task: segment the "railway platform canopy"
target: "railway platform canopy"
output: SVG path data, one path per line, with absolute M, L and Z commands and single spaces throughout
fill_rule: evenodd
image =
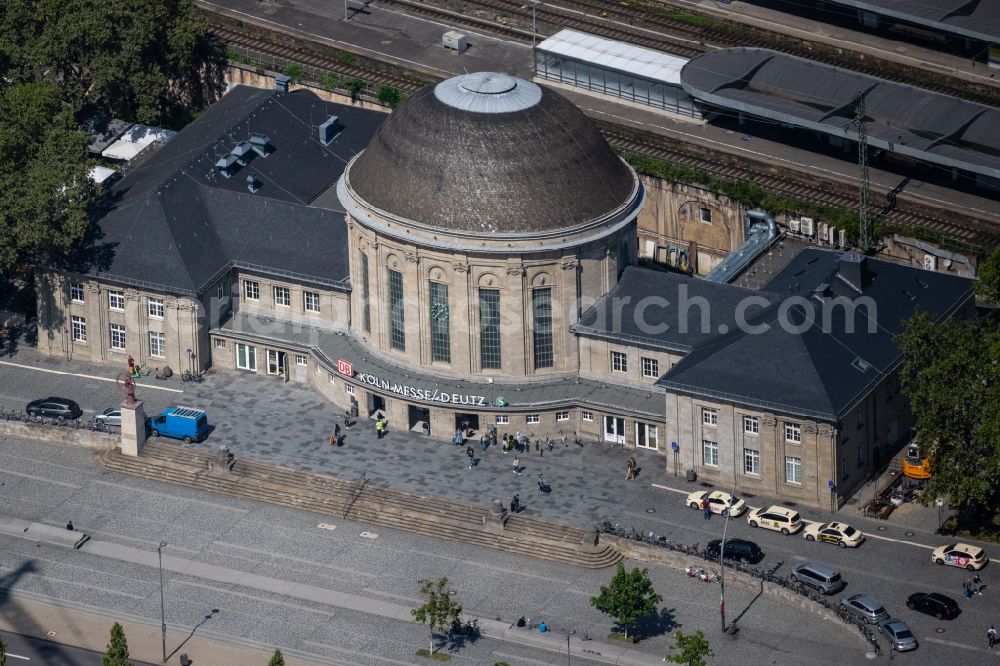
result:
M 1000 43 L 1000 3 L 990 0 L 935 0 L 931 2 L 913 2 L 909 0 L 829 0 L 833 4 L 851 7 L 867 14 L 906 22 L 964 38 L 996 44 Z M 862 21 L 871 21 L 866 14 L 861 14 Z
M 973 174 L 982 186 L 994 188 L 1000 184 L 1000 110 L 971 102 L 764 49 L 750 48 L 733 48 L 710 51 L 691 60 L 681 71 L 681 85 L 692 97 L 709 106 L 853 141 L 858 140 L 858 129 L 854 122 L 859 94 L 865 97 L 867 145 L 934 165 Z
M 681 87 L 680 72 L 687 63 L 686 59 L 649 49 L 564 28 L 535 47 L 535 77 L 690 117 L 701 117 L 694 103 Z

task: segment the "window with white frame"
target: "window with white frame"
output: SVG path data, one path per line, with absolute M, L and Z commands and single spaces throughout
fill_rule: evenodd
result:
M 560 411 L 556 413 L 556 421 L 569 421 L 569 411 Z
M 306 366 L 308 363 L 306 355 L 296 354 L 295 359 L 296 365 L 301 366 Z
M 335 375 L 332 373 L 328 373 L 329 384 L 334 385 L 335 383 Z
M 86 342 L 87 338 L 86 331 L 86 320 L 84 317 L 76 316 L 71 316 L 72 338 L 73 342 Z
M 290 291 L 288 287 L 278 286 L 274 286 L 273 289 L 274 301 L 277 306 L 290 307 Z
M 256 348 L 250 345 L 239 343 L 235 343 L 236 364 L 236 368 L 245 370 L 256 371 Z
M 785 458 L 785 479 L 786 483 L 801 484 L 801 457 L 787 456 Z
M 225 281 L 221 281 L 217 286 L 217 298 L 221 299 L 226 297 L 226 286 Z
M 214 347 L 217 349 L 225 349 L 226 347 L 226 339 L 216 338 L 214 342 Z
M 505 415 L 496 415 L 496 424 L 500 425 L 504 425 L 509 424 L 509 416 Z
M 355 395 L 355 390 L 354 386 L 348 384 L 346 385 L 345 386 L 345 390 L 348 395 Z
M 659 376 L 658 359 L 642 357 L 642 372 L 644 377 L 651 378 L 658 378 Z
M 801 441 L 801 425 L 799 424 L 786 422 L 784 425 L 785 435 L 785 442 L 800 443 Z
M 124 293 L 121 291 L 113 291 L 108 291 L 109 301 L 109 309 L 117 311 L 124 311 Z
M 316 313 L 320 313 L 320 296 L 318 292 L 305 291 L 303 295 L 304 301 L 304 308 L 306 312 Z
M 717 442 L 709 440 L 703 440 L 703 464 L 709 466 L 718 466 L 718 446 Z
M 711 224 L 712 220 L 712 213 L 711 209 L 702 206 L 699 210 L 699 217 L 700 221 L 704 223 Z
M 718 410 L 713 408 L 702 408 L 702 421 L 705 426 L 717 426 L 718 420 Z
M 164 303 L 163 299 L 150 297 L 148 300 L 148 313 L 150 317 L 161 319 L 164 317 Z
M 636 446 L 641 448 L 654 449 L 658 449 L 658 426 L 641 422 L 636 422 L 635 426 L 636 430 Z
M 536 415 L 526 415 L 526 424 L 537 424 L 541 421 L 539 415 L 535 414 Z
M 759 417 L 755 416 L 743 416 L 743 423 L 744 433 L 752 435 L 755 435 L 759 434 Z
M 611 351 L 611 362 L 612 370 L 616 372 L 627 372 L 627 360 L 626 353 L 623 352 Z
M 164 333 L 151 331 L 149 334 L 149 355 L 155 357 L 165 357 L 165 338 Z
M 248 280 L 244 280 L 244 296 L 245 300 L 255 301 L 259 301 L 260 293 L 259 283 L 256 281 Z
M 583 421 L 592 422 L 593 420 L 593 416 L 592 412 L 588 411 L 582 411 L 581 413 L 581 417 Z
M 72 302 L 81 303 L 85 302 L 85 295 L 83 283 L 74 282 L 70 282 L 70 298 Z
M 752 449 L 744 449 L 744 473 L 751 475 L 760 475 L 760 452 Z
M 123 350 L 126 348 L 125 326 L 117 324 L 110 324 L 110 345 L 112 349 Z

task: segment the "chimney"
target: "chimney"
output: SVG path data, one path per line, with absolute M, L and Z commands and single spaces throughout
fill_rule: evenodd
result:
M 289 76 L 282 74 L 278 74 L 275 78 L 275 87 L 278 91 L 287 93 L 288 92 L 291 79 Z
M 859 294 L 863 293 L 865 288 L 870 282 L 867 264 L 867 258 L 863 253 L 850 252 L 842 254 L 838 262 L 838 277 Z

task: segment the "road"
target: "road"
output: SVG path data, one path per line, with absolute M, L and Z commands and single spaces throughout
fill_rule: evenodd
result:
M 4 632 L 0 632 L 0 638 L 6 645 L 7 666 L 102 666 L 102 654 L 46 640 Z M 153 666 L 147 663 L 132 660 L 133 666 Z
M 203 386 L 178 383 L 151 384 L 141 395 L 152 405 L 181 401 L 207 407 L 217 431 L 201 446 L 208 450 L 225 443 L 241 455 L 350 478 L 366 470 L 371 480 L 406 490 L 484 504 L 491 497 L 520 493 L 529 514 L 586 525 L 606 518 L 660 533 L 682 543 L 704 543 L 720 536 L 722 521 L 717 517 L 707 522 L 684 505 L 684 495 L 701 487 L 665 473 L 661 456 L 591 444 L 580 448 L 558 448 L 547 456 L 524 458 L 530 472 L 522 478 L 510 475 L 508 458 L 489 450 L 472 473 L 449 445 L 431 444 L 408 433 L 392 433 L 378 441 L 372 432 L 357 427 L 348 432 L 347 447 L 335 450 L 323 445 L 330 416 L 316 415 L 323 403 L 309 387 L 279 384 L 235 372 L 211 373 Z M 929 551 L 947 540 L 929 532 L 908 530 L 878 521 L 801 509 L 804 520 L 847 520 L 870 536 L 857 551 L 749 527 L 743 518 L 731 522 L 729 535 L 756 540 L 766 553 L 761 568 L 782 562 L 781 574 L 802 561 L 820 561 L 839 568 L 848 584 L 845 594 L 869 593 L 912 626 L 922 644 L 919 652 L 904 657 L 916 663 L 938 663 L 958 657 L 975 660 L 988 657 L 982 635 L 997 620 L 992 594 L 995 564 L 982 571 L 987 595 L 967 601 L 959 597 L 966 571 L 931 564 Z M 151 498 L 185 496 L 185 492 L 162 486 L 154 492 L 132 479 L 110 483 L 96 471 L 86 453 L 57 449 L 73 471 L 50 466 L 30 442 L 21 444 L 31 454 L 15 455 L 5 451 L 6 488 L 1 491 L 18 513 L 59 524 L 72 517 L 76 525 L 107 532 L 115 539 L 155 542 L 164 530 L 172 543 L 191 540 L 187 521 L 196 521 L 195 550 L 209 548 L 202 556 L 247 559 L 245 550 L 213 546 L 212 538 L 222 537 L 232 519 L 244 524 L 248 513 L 269 519 L 275 508 L 253 507 L 195 518 Z M 29 399 L 52 392 L 75 398 L 91 411 L 116 402 L 114 384 L 98 379 L 115 374 L 107 369 L 50 360 L 38 369 L 39 360 L 26 352 L 4 361 L 0 403 L 25 404 Z M 941 622 L 905 609 L 905 598 L 915 591 L 936 591 L 958 599 L 964 613 L 954 622 Z M 127 517 L 117 516 L 110 510 L 122 503 L 111 491 L 120 486 L 135 488 L 127 493 L 138 505 L 125 507 Z M 623 482 L 621 471 L 630 452 L 640 459 L 640 481 Z M 532 487 L 532 472 L 543 471 L 556 490 L 542 499 Z M 166 516 L 181 523 L 155 530 L 138 507 L 150 501 L 153 520 Z M 717 600 L 710 593 L 698 601 L 699 612 L 710 628 Z M 598 627 L 598 619 L 575 607 L 564 622 Z M 524 615 L 517 604 L 501 608 L 491 602 L 484 617 Z M 465 550 L 456 546 L 431 541 L 420 546 L 428 552 Z M 553 610 L 531 590 L 531 613 L 549 613 Z M 184 507 L 228 506 L 228 500 L 208 498 Z M 514 571 L 544 569 L 544 564 L 522 563 L 509 565 Z M 597 578 L 574 583 L 576 591 L 592 588 Z M 55 481 L 74 480 L 67 488 L 43 480 L 55 472 Z M 302 525 L 318 522 L 304 514 L 292 522 Z M 766 498 L 748 498 L 750 506 L 766 505 Z M 565 590 L 551 590 L 554 600 L 565 596 Z M 407 589 L 408 583 L 397 579 L 395 589 Z M 241 548 L 259 549 L 252 539 Z M 385 573 L 365 571 L 366 579 Z M 95 500 L 109 492 L 108 502 Z M 45 465 L 31 462 L 40 455 Z M 315 544 L 307 549 L 315 557 Z M 289 535 L 296 543 L 301 534 Z

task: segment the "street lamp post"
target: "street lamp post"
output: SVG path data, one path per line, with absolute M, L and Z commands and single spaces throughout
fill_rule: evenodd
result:
M 567 646 L 567 666 L 571 666 L 570 638 L 570 636 L 576 633 L 575 630 L 569 630 L 566 636 Z
M 541 1 L 542 0 L 532 0 L 532 4 L 528 5 L 529 4 L 522 5 L 521 9 L 526 9 L 530 7 L 532 10 L 532 47 L 534 48 L 536 44 L 537 29 L 536 10 Z
M 724 529 L 720 546 L 719 556 L 720 570 L 720 611 L 722 632 L 725 633 L 727 629 L 725 614 L 725 589 L 724 572 L 725 546 L 726 538 L 731 511 L 731 505 L 725 513 Z M 732 497 L 735 502 L 735 489 L 733 489 Z
M 161 612 L 161 631 L 162 653 L 162 662 L 166 663 L 167 659 L 166 652 L 166 634 L 165 611 L 164 598 L 163 579 L 162 556 L 162 549 L 167 546 L 167 542 L 162 539 L 157 548 L 159 565 L 160 590 Z

